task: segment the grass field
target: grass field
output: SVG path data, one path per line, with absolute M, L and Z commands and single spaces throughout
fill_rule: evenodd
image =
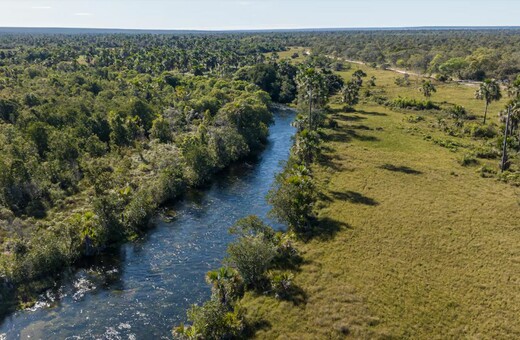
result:
M 251 318 L 265 321 L 256 334 L 259 339 L 391 338 L 438 339 L 520 339 L 520 189 L 479 175 L 476 167 L 462 167 L 458 161 L 465 150 L 451 151 L 424 139 L 425 134 L 445 138 L 445 134 L 432 126 L 436 119 L 433 113 L 400 113 L 372 103 L 359 104 L 353 113 L 338 113 L 335 118 L 340 128 L 326 131 L 325 153 L 314 171 L 324 195 L 319 203 L 319 218 L 329 229 L 323 236 L 298 245 L 303 257 L 303 264 L 295 273 L 294 283 L 303 291 L 303 298 L 295 302 L 281 301 L 269 296 L 246 295 L 244 303 Z M 431 99 L 436 102 L 445 101 L 462 105 L 473 114 L 483 115 L 483 102 L 472 99 L 476 87 L 453 84 L 437 84 L 438 91 Z M 419 99 L 421 94 L 414 85 L 404 89 L 393 84 L 398 74 L 389 71 L 375 70 L 362 66 L 368 76 L 376 75 L 376 83 L 389 99 L 399 95 Z M 505 105 L 503 101 L 490 106 L 490 118 L 496 120 L 496 112 Z M 413 124 L 405 118 L 422 114 L 426 120 Z M 477 143 L 470 138 L 455 138 L 466 144 Z M 353 69 L 341 74 L 347 78 L 358 66 L 353 65 Z M 495 160 L 489 162 L 490 166 L 497 167 Z

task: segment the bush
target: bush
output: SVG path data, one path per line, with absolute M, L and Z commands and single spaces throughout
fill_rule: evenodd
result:
M 389 105 L 394 108 L 404 109 L 419 110 L 438 110 L 441 108 L 430 100 L 420 100 L 398 97 L 391 101 Z
M 412 123 L 417 123 L 425 120 L 424 117 L 420 116 L 408 116 L 406 119 L 407 122 Z
M 496 125 L 490 124 L 483 125 L 478 123 L 473 123 L 465 126 L 464 131 L 465 133 L 470 135 L 471 137 L 478 138 L 492 138 L 496 137 L 498 133 L 497 130 Z
M 486 178 L 490 178 L 495 176 L 497 172 L 496 170 L 492 168 L 487 165 L 485 165 L 478 169 L 478 173 L 479 172 L 481 177 Z
M 486 159 L 494 159 L 499 158 L 501 154 L 499 150 L 491 146 L 480 146 L 474 150 L 474 154 L 477 158 Z
M 455 119 L 456 119 L 460 120 L 465 118 L 467 116 L 467 112 L 465 108 L 462 106 L 458 105 L 454 105 L 447 110 L 447 113 Z
M 271 284 L 271 288 L 277 298 L 286 298 L 290 293 L 294 276 L 293 274 L 287 273 L 281 273 L 269 272 L 269 276 Z
M 230 308 L 221 304 L 215 300 L 211 300 L 200 306 L 193 305 L 188 312 L 188 318 L 192 323 L 191 327 L 182 325 L 173 330 L 173 334 L 174 338 L 189 339 L 229 339 L 238 337 L 242 333 L 245 328 L 245 317 L 244 319 L 245 310 L 238 306 Z
M 479 162 L 473 155 L 465 153 L 459 161 L 459 163 L 463 166 L 469 166 L 478 165 L 479 163 Z
M 253 287 L 260 287 L 265 277 L 264 273 L 268 270 L 277 254 L 276 248 L 272 243 L 264 241 L 263 236 L 243 236 L 237 241 L 229 245 L 227 252 L 229 253 L 228 261 L 236 268 L 243 280 L 246 286 Z

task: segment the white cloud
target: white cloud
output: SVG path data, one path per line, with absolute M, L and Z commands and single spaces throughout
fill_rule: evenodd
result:
M 48 10 L 53 8 L 50 6 L 34 6 L 32 7 L 31 8 L 31 9 L 36 10 Z
M 78 13 L 74 13 L 75 16 L 91 16 L 92 14 L 93 13 L 84 12 L 80 12 Z

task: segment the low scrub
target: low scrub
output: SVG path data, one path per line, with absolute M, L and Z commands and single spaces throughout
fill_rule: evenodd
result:
M 389 104 L 389 106 L 395 108 L 399 109 L 418 110 L 438 110 L 441 108 L 430 100 L 421 100 L 411 99 L 403 97 L 399 97 L 392 100 Z
M 487 124 L 485 125 L 477 123 L 472 123 L 464 126 L 464 132 L 472 137 L 477 138 L 488 138 L 486 139 L 497 137 L 498 133 L 496 125 L 492 124 Z

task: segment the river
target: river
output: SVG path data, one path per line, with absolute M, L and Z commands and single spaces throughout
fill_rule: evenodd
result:
M 206 272 L 219 267 L 225 255 L 226 246 L 234 239 L 228 232 L 228 228 L 241 218 L 253 214 L 258 215 L 276 228 L 283 228 L 266 217 L 270 208 L 264 199 L 276 174 L 282 170 L 282 161 L 287 160 L 295 131 L 291 125 L 294 115 L 291 111 L 279 111 L 275 112 L 275 121 L 270 130 L 269 143 L 257 160 L 235 165 L 217 176 L 211 186 L 205 189 L 191 192 L 171 207 L 177 215 L 170 221 L 158 220 L 155 227 L 142 239 L 122 246 L 116 253 L 105 256 L 57 281 L 55 287 L 42 294 L 36 306 L 29 310 L 19 311 L 5 318 L 0 326 L 0 339 L 170 339 L 172 327 L 186 320 L 186 311 L 191 304 L 204 302 L 210 295 L 210 288 L 205 281 Z

